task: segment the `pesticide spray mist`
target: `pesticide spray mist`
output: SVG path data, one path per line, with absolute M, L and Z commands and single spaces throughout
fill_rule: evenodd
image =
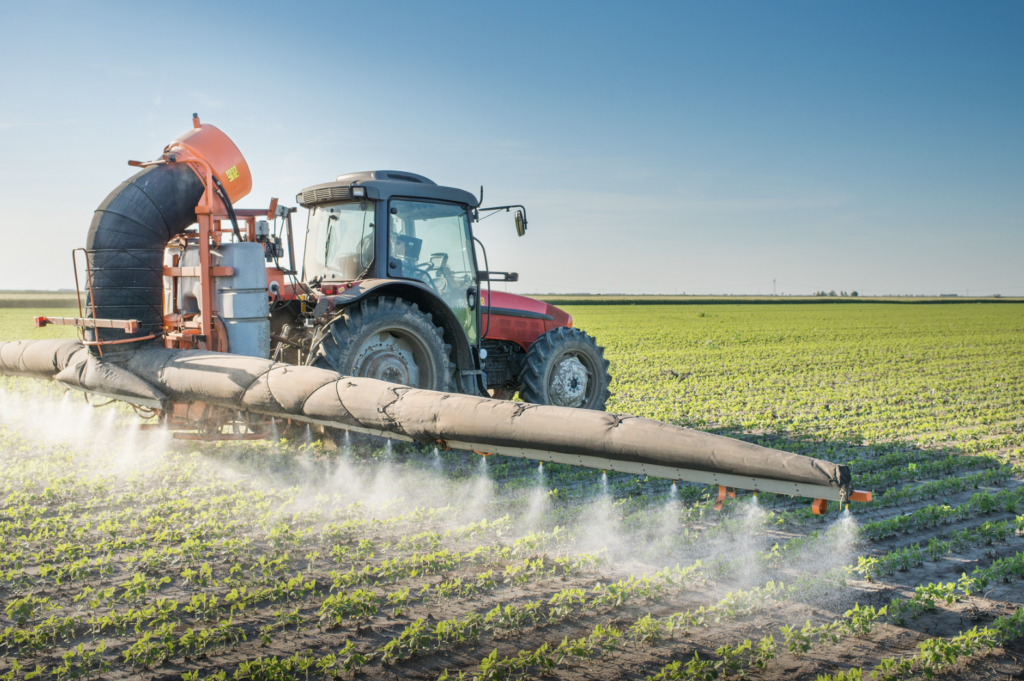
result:
M 309 427 L 302 429 L 297 440 L 281 440 L 275 422 L 271 441 L 214 443 L 181 442 L 163 428 L 146 426 L 130 408 L 118 402 L 101 407 L 88 404 L 77 394 L 70 394 L 30 381 L 3 378 L 0 382 L 0 428 L 5 439 L 20 437 L 41 453 L 64 447 L 84 469 L 123 481 L 186 458 L 201 463 L 203 474 L 255 487 L 295 490 L 289 511 L 324 510 L 323 499 L 330 499 L 327 508 L 359 506 L 364 517 L 385 519 L 423 509 L 444 510 L 436 515 L 451 527 L 511 515 L 512 538 L 558 526 L 567 527 L 573 542 L 563 551 L 600 553 L 608 561 L 602 569 L 609 575 L 652 573 L 662 567 L 695 562 L 724 566 L 718 578 L 724 588 L 748 588 L 779 577 L 787 569 L 763 558 L 787 538 L 767 528 L 770 516 L 752 495 L 731 501 L 722 515 L 710 510 L 710 500 L 683 502 L 676 482 L 656 493 L 622 493 L 622 481 L 631 477 L 614 474 L 616 486 L 606 472 L 571 496 L 556 488 L 558 473 L 549 476 L 543 464 L 496 480 L 489 457 L 446 452 L 444 462 L 438 449 L 410 451 L 389 441 L 357 442 L 351 433 L 338 434 L 335 451 L 328 450 Z M 826 526 L 819 539 L 788 556 L 785 564 L 819 572 L 851 563 L 858 527 L 848 511 Z

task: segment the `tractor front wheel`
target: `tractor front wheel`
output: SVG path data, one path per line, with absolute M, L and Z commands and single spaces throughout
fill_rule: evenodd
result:
M 331 323 L 319 347 L 313 366 L 333 370 L 343 375 L 371 378 L 422 389 L 450 392 L 453 367 L 450 358 L 451 347 L 444 341 L 442 328 L 435 326 L 429 314 L 401 298 L 383 296 L 369 300 L 363 300 L 343 310 Z
M 599 410 L 604 410 L 606 401 L 610 396 L 609 386 L 611 378 L 608 372 L 609 362 L 603 357 L 603 348 L 597 345 L 595 339 L 579 329 L 560 327 L 542 334 L 529 348 L 521 376 L 522 389 L 519 394 L 523 400 L 530 403 Z

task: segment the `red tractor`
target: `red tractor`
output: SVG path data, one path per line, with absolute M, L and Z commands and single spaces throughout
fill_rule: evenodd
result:
M 521 206 L 480 207 L 480 199 L 467 191 L 438 185 L 425 177 L 408 172 L 374 171 L 340 175 L 335 181 L 310 187 L 297 194 L 298 203 L 309 210 L 301 278 L 293 262 L 290 270 L 278 269 L 290 277 L 290 283 L 271 283 L 271 339 L 275 359 L 331 369 L 345 375 L 368 377 L 424 389 L 511 398 L 518 392 L 525 402 L 603 410 L 609 394 L 608 362 L 593 337 L 573 327 L 571 315 L 556 307 L 527 297 L 491 290 L 490 281 L 518 281 L 518 274 L 487 271 L 484 245 L 473 236 L 472 225 L 483 214 L 515 210 L 515 226 L 520 237 L 527 231 L 526 210 Z M 283 257 L 281 239 L 264 226 L 256 230 L 271 260 Z M 480 268 L 474 243 L 481 245 L 485 267 Z M 290 212 L 283 208 L 277 212 L 286 216 L 290 239 Z
M 493 272 L 479 267 L 471 225 L 484 213 L 513 210 L 520 237 L 528 227 L 523 206 L 481 207 L 475 196 L 406 172 L 380 171 L 352 174 L 302 191 L 297 200 L 309 210 L 302 275 L 297 271 L 290 209 L 271 199 L 269 209 L 236 209 L 233 204 L 250 193 L 253 180 L 242 153 L 224 133 L 193 115 L 193 128 L 166 146 L 158 160 L 128 163 L 143 169 L 111 192 L 95 211 L 84 247 L 86 304 L 77 317 L 35 317 L 36 326 L 56 324 L 81 328 L 82 338 L 0 342 L 0 373 L 54 381 L 66 388 L 129 403 L 156 428 L 173 430 L 176 438 L 192 440 L 261 439 L 273 435 L 278 418 L 291 426 L 339 429 L 489 453 L 717 485 L 721 506 L 731 486 L 815 498 L 814 512 L 824 513 L 829 501 L 871 500 L 870 494 L 850 490 L 850 468 L 645 419 L 626 419 L 596 413 L 609 398 L 607 363 L 593 339 L 573 326 L 569 314 L 542 302 L 489 290 L 491 280 L 516 281 L 515 273 Z M 523 408 L 478 397 L 392 388 L 378 380 L 360 380 L 344 376 L 368 377 L 423 388 L 508 398 L 518 391 L 528 402 L 586 409 Z M 280 265 L 287 237 L 289 267 Z M 294 367 L 267 360 L 268 356 L 303 366 Z
M 84 329 L 83 342 L 108 360 L 132 353 L 133 344 L 158 339 L 168 348 L 209 350 L 326 368 L 348 376 L 367 377 L 418 388 L 510 399 L 517 393 L 530 403 L 603 410 L 609 394 L 608 362 L 593 338 L 574 327 L 569 314 L 544 302 L 490 289 L 490 281 L 517 281 L 518 275 L 480 267 L 472 227 L 482 214 L 513 210 L 520 237 L 528 227 L 523 206 L 482 207 L 474 195 L 407 172 L 377 171 L 349 174 L 302 191 L 296 199 L 308 212 L 304 257 L 298 270 L 292 228 L 293 209 L 271 201 L 269 209 L 243 209 L 232 206 L 252 189 L 251 173 L 240 151 L 224 133 L 193 115 L 193 129 L 171 142 L 158 160 L 128 163 L 144 169 L 109 195 L 95 213 L 85 250 L 88 303 L 80 318 L 38 318 L 36 324 L 70 324 Z M 287 239 L 288 267 L 282 264 Z

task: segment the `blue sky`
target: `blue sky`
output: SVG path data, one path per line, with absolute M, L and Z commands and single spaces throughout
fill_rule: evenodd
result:
M 520 271 L 516 292 L 767 293 L 776 279 L 779 291 L 856 290 L 867 293 L 1024 294 L 1024 4 L 930 2 L 515 3 L 2 3 L 5 37 L 0 46 L 0 196 L 6 209 L 0 289 L 72 287 L 70 250 L 83 245 L 93 208 L 131 172 L 126 160 L 156 157 L 165 143 L 188 129 L 193 110 L 231 135 L 246 156 L 256 180 L 246 207 L 261 207 L 274 195 L 291 204 L 297 191 L 349 171 L 383 168 L 409 170 L 475 192 L 483 184 L 487 203 L 525 203 L 531 231 L 519 240 L 509 219 L 498 216 L 478 226 L 494 269 Z

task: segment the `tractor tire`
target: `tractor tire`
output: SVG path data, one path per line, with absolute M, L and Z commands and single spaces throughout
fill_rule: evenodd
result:
M 318 355 L 311 364 L 348 376 L 366 377 L 422 389 L 446 392 L 452 392 L 453 365 L 450 358 L 452 348 L 444 341 L 442 329 L 434 324 L 429 313 L 421 311 L 417 305 L 396 297 L 382 296 L 368 300 L 363 300 L 341 311 L 329 325 L 329 330 L 318 347 Z
M 595 339 L 579 329 L 560 327 L 541 334 L 529 348 L 520 380 L 522 385 L 520 396 L 524 401 L 536 404 L 562 406 L 603 411 L 610 395 L 609 386 L 612 378 L 608 372 L 609 363 L 603 356 L 604 349 L 596 344 Z

